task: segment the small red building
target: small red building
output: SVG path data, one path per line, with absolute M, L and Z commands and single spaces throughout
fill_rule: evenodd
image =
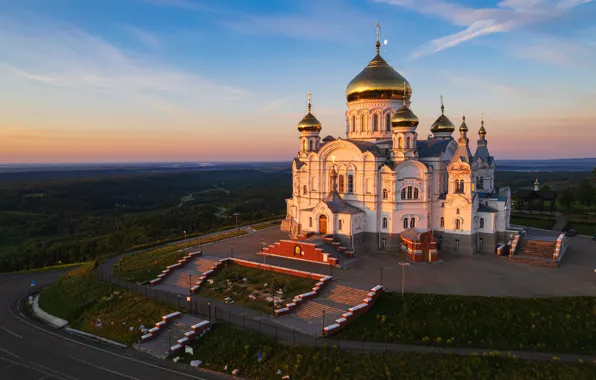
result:
M 439 258 L 436 243 L 431 232 L 418 232 L 413 229 L 408 229 L 401 233 L 400 237 L 401 243 L 401 251 L 408 256 L 411 261 L 416 262 L 424 262 L 437 261 Z

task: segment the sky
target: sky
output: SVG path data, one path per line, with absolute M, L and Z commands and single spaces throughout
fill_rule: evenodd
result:
M 446 113 L 457 126 L 464 111 L 473 152 L 483 112 L 489 150 L 498 159 L 595 157 L 596 121 L 596 0 L 129 0 L 0 0 L 0 163 L 188 161 L 268 161 L 291 160 L 299 150 L 297 124 L 306 112 L 306 92 L 312 92 L 313 112 L 323 125 L 322 136 L 345 136 L 346 86 L 373 58 L 377 22 L 381 24 L 382 56 L 413 85 L 412 108 L 421 121 L 416 132 L 425 139 L 432 123 L 440 114 L 440 95 L 445 99 Z

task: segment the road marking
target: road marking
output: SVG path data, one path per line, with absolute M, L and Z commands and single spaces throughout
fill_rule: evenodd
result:
M 65 337 L 59 334 L 54 333 L 36 325 L 28 321 L 26 318 L 18 308 L 18 304 L 19 305 L 23 298 L 22 296 L 17 302 L 16 306 L 18 311 L 22 318 L 15 314 L 10 308 L 10 301 L 8 307 L 9 313 L 14 317 L 22 322 L 26 323 L 30 326 L 49 334 L 64 340 L 102 352 L 128 360 L 134 362 L 158 369 L 168 372 L 173 373 L 184 376 L 189 378 L 201 380 L 209 380 L 205 378 L 192 375 L 164 367 L 159 366 L 145 361 L 132 358 L 125 355 L 118 354 L 101 348 L 97 347 L 75 340 Z
M 107 368 L 98 366 L 96 365 L 74 357 L 70 358 L 74 360 L 102 370 L 127 378 L 134 380 L 141 380 L 139 379 L 131 376 L 115 371 L 111 370 Z
M 14 337 L 20 338 L 22 339 L 23 337 L 15 333 L 8 329 L 3 327 L 2 329 L 11 335 L 16 336 Z
M 26 368 L 31 369 L 35 371 L 40 372 L 46 375 L 55 377 L 59 378 L 63 380 L 67 380 L 65 378 L 51 373 L 46 372 L 36 368 L 23 363 L 16 362 L 6 358 L 2 357 L 0 357 L 0 359 L 7 361 L 15 365 L 21 366 Z
M 47 371 L 55 373 L 59 375 L 62 379 L 66 378 L 72 380 L 78 380 L 77 378 L 64 374 L 56 370 L 49 368 L 37 363 L 34 364 L 44 369 Z M 0 348 L 0 351 L 4 352 L 18 359 L 25 360 L 25 359 L 20 356 L 13 353 L 7 350 Z M 53 374 L 52 374 L 51 376 L 57 376 Z M 44 373 L 41 371 L 40 371 L 40 372 Z

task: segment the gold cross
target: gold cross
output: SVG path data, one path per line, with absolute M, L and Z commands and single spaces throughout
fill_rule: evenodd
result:
M 332 158 L 332 162 L 335 163 L 335 156 L 333 155 L 330 157 Z
M 376 27 L 377 31 L 376 32 L 377 42 L 381 41 L 380 40 L 380 31 L 381 27 L 379 22 L 377 22 Z

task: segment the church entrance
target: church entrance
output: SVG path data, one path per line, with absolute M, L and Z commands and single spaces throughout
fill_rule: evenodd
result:
M 327 218 L 325 215 L 321 215 L 319 218 L 319 232 L 324 235 L 327 234 Z

